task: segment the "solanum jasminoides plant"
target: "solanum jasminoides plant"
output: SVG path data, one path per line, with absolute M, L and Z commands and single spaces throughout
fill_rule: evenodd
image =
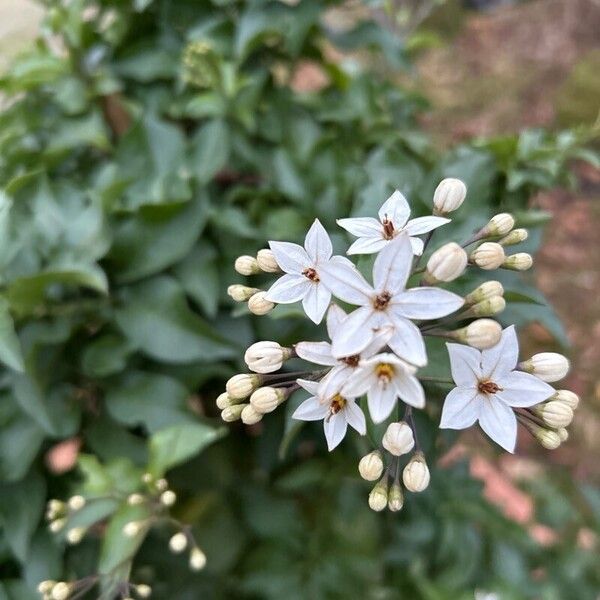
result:
M 441 413 L 440 428 L 464 429 L 478 423 L 490 439 L 509 452 L 515 451 L 518 423 L 527 429 L 545 448 L 556 449 L 567 437 L 577 399 L 571 391 L 555 389 L 548 384 L 566 377 L 570 362 L 558 353 L 541 353 L 519 363 L 519 346 L 514 325 L 503 328 L 492 317 L 505 309 L 502 284 L 494 280 L 486 281 L 463 297 L 441 286 L 460 278 L 468 268 L 527 270 L 533 265 L 528 253 L 505 254 L 505 249 L 528 238 L 526 229 L 514 230 L 515 220 L 509 213 L 497 214 L 465 241 L 449 242 L 437 248 L 423 268 L 419 261 L 438 227 L 451 225 L 447 215 L 462 206 L 467 190 L 462 180 L 446 179 L 439 184 L 432 199 L 435 215 L 409 220 L 410 206 L 398 189 L 379 208 L 378 217 L 340 218 L 336 223 L 358 238 L 347 250 L 347 255 L 374 254 L 371 283 L 348 257 L 334 254 L 330 236 L 317 218 L 305 236 L 304 247 L 285 241 L 269 241 L 269 249 L 259 250 L 257 257 L 241 256 L 234 265 L 240 274 L 250 276 L 263 272 L 280 275 L 265 291 L 233 284 L 229 291 L 234 300 L 247 301 L 250 312 L 264 316 L 278 304 L 301 303 L 306 316 L 317 325 L 326 318 L 328 341 L 300 341 L 287 348 L 274 341 L 257 342 L 247 349 L 244 360 L 252 373 L 234 375 L 217 401 L 223 420 L 255 424 L 301 390 L 311 394 L 291 414 L 293 420 L 322 422 L 329 451 L 336 449 L 350 428 L 363 437 L 368 433 L 367 423 L 388 425 L 380 440 L 369 436 L 373 449 L 359 462 L 359 473 L 368 481 L 381 478 L 369 495 L 369 505 L 375 510 L 400 510 L 404 502 L 400 479 L 409 491 L 418 492 L 428 487 L 430 476 L 412 411 L 428 409 L 422 382 L 438 382 L 456 386 L 446 395 Z M 421 377 L 418 370 L 428 364 L 425 337 L 439 337 L 453 341 L 447 343 L 453 381 L 431 376 Z M 283 364 L 296 358 L 318 366 L 291 372 L 282 370 Z

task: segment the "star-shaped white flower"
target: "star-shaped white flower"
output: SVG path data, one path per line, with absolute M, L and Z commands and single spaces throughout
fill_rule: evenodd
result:
M 427 359 L 423 338 L 419 329 L 409 319 L 437 319 L 453 313 L 464 304 L 463 298 L 449 291 L 432 287 L 419 287 L 406 290 L 405 286 L 412 269 L 413 256 L 410 238 L 405 233 L 397 237 L 380 252 L 374 261 L 373 276 L 374 287 L 370 285 L 355 267 L 343 261 L 327 263 L 320 268 L 321 278 L 335 296 L 348 303 L 360 306 L 343 321 L 333 340 L 332 351 L 334 357 L 350 356 L 361 352 L 370 344 L 376 331 L 384 327 L 392 327 L 394 332 L 388 343 L 393 352 L 400 358 L 416 366 L 425 366 Z
M 377 252 L 383 248 L 400 233 L 404 232 L 409 235 L 414 254 L 422 255 L 424 244 L 420 238 L 414 237 L 431 231 L 449 222 L 451 219 L 435 216 L 425 216 L 409 220 L 410 214 L 410 208 L 406 199 L 397 189 L 381 207 L 378 212 L 379 220 L 371 217 L 345 218 L 336 220 L 339 225 L 358 238 L 348 249 L 347 254 L 369 254 Z
M 348 424 L 352 427 L 361 435 L 366 435 L 366 423 L 364 413 L 356 403 L 355 398 L 342 396 L 339 390 L 334 394 L 324 396 L 323 387 L 318 382 L 299 379 L 296 381 L 307 391 L 313 395 L 302 403 L 292 415 L 293 419 L 308 421 L 323 420 L 324 430 L 329 451 L 333 450 L 342 440 L 346 433 Z
M 423 408 L 425 404 L 425 398 L 424 391 L 419 381 L 414 375 L 416 368 L 406 363 L 393 354 L 389 353 L 382 353 L 360 361 L 359 366 L 345 383 L 342 389 L 342 394 L 358 397 L 367 393 L 369 411 L 374 422 L 379 423 L 388 418 L 394 407 L 398 397 L 406 403 L 416 408 Z
M 302 300 L 304 310 L 309 318 L 316 323 L 320 323 L 331 299 L 331 291 L 321 282 L 320 273 L 321 266 L 331 261 L 347 261 L 344 257 L 332 257 L 333 250 L 331 240 L 319 220 L 315 219 L 314 223 L 306 234 L 304 248 L 295 243 L 276 241 L 270 241 L 269 245 L 275 256 L 276 262 L 285 274 L 274 282 L 266 294 L 266 299 L 272 302 L 283 304 L 293 303 Z
M 503 331 L 500 342 L 491 348 L 481 351 L 464 345 L 447 343 L 450 358 L 452 375 L 457 387 L 450 391 L 445 400 L 440 423 L 441 428 L 462 429 L 472 426 L 477 420 L 485 433 L 493 440 L 509 452 L 514 452 L 517 436 L 517 422 L 513 407 L 526 408 L 541 403 L 555 393 L 554 388 L 531 374 L 515 370 L 518 360 L 519 346 L 514 326 L 510 326 Z
M 331 343 L 325 341 L 317 342 L 303 341 L 295 345 L 296 354 L 303 359 L 316 364 L 333 367 L 321 382 L 324 390 L 330 387 L 339 389 L 358 367 L 361 360 L 372 356 L 384 346 L 393 333 L 390 327 L 376 331 L 370 344 L 359 354 L 337 358 L 333 356 Z M 347 316 L 344 310 L 336 304 L 332 304 L 328 311 L 326 321 L 328 336 L 333 340 L 340 328 L 343 321 Z

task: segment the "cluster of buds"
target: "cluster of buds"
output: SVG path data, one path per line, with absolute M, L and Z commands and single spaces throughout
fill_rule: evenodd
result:
M 45 517 L 48 522 L 48 527 L 51 532 L 56 534 L 64 532 L 64 536 L 67 543 L 74 545 L 80 543 L 87 532 L 87 527 L 74 527 L 68 528 L 69 518 L 86 506 L 87 502 L 83 496 L 79 495 L 74 495 L 65 502 L 55 499 L 48 500 Z
M 183 529 L 183 530 L 176 533 L 169 539 L 169 550 L 175 554 L 180 554 L 189 549 L 189 568 L 194 571 L 199 571 L 203 569 L 206 563 L 206 556 L 202 550 L 197 545 L 188 527 Z
M 445 288 L 475 266 L 487 271 L 499 268 L 521 271 L 532 266 L 532 258 L 523 252 L 507 256 L 504 250 L 527 239 L 527 230 L 514 228 L 516 220 L 508 213 L 497 214 L 466 241 L 446 243 L 432 252 L 423 268 L 418 265 L 437 228 L 450 224 L 449 216 L 464 203 L 467 191 L 462 181 L 450 178 L 442 181 L 435 190 L 431 215 L 410 219 L 410 205 L 398 190 L 391 195 L 374 217 L 338 218 L 337 224 L 356 238 L 345 254 L 375 254 L 372 277 L 369 281 L 347 256 L 334 256 L 331 238 L 321 223 L 316 219 L 305 236 L 304 246 L 284 241 L 273 241 L 255 256 L 239 256 L 235 263 L 236 272 L 248 277 L 276 274 L 276 279 L 263 289 L 236 284 L 228 288 L 233 300 L 248 302 L 248 309 L 256 315 L 266 314 L 278 304 L 301 303 L 306 316 L 317 325 L 326 319 L 328 341 L 300 341 L 288 348 L 275 341 L 257 342 L 248 348 L 244 357 L 250 372 L 233 375 L 216 401 L 223 420 L 255 424 L 286 401 L 297 389 L 310 393 L 291 416 L 301 421 L 321 421 L 329 451 L 335 449 L 350 428 L 365 436 L 368 422 L 389 424 L 380 444 L 358 462 L 362 478 L 376 483 L 368 499 L 373 510 L 401 510 L 405 491 L 422 492 L 429 485 L 430 475 L 425 458 L 418 445 L 412 410 L 426 407 L 424 385 L 457 385 L 448 394 L 442 410 L 441 428 L 464 429 L 478 421 L 488 436 L 508 451 L 514 451 L 518 421 L 530 430 L 550 448 L 549 430 L 565 439 L 565 427 L 573 412 L 547 383 L 565 375 L 569 363 L 557 361 L 555 355 L 544 353 L 519 364 L 515 327 L 504 328 L 493 318 L 506 308 L 503 285 L 497 280 L 486 281 L 463 297 Z M 453 381 L 418 374 L 427 363 L 426 336 L 446 339 Z M 284 371 L 290 358 L 317 365 L 294 371 Z M 405 421 L 391 421 L 403 402 L 406 407 Z M 355 308 L 347 314 L 341 304 Z

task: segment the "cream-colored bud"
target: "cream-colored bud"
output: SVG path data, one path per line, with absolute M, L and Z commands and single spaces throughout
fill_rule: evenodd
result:
M 48 595 L 56 584 L 57 582 L 53 580 L 45 580 L 41 582 L 40 582 L 37 587 L 37 591 L 41 594 L 46 595 Z
M 152 593 L 152 589 L 149 585 L 143 584 L 139 584 L 134 587 L 136 593 L 139 598 L 144 598 L 142 599 L 148 598 L 150 597 Z
M 228 295 L 236 302 L 245 302 L 249 300 L 252 296 L 261 291 L 261 290 L 257 288 L 253 288 L 238 284 L 233 284 L 228 287 L 227 290 Z
M 503 296 L 504 292 L 504 288 L 500 282 L 492 280 L 483 283 L 465 297 L 465 304 L 469 306 L 473 305 L 496 296 Z
M 382 455 L 378 449 L 362 457 L 358 465 L 358 469 L 361 477 L 367 481 L 374 481 L 381 477 L 384 467 Z
M 567 427 L 572 422 L 574 414 L 572 409 L 567 404 L 557 400 L 551 400 L 534 407 L 534 412 L 542 418 L 545 424 L 553 428 Z
M 175 504 L 177 497 L 174 491 L 170 490 L 166 490 L 161 494 L 160 499 L 161 504 L 167 507 L 173 506 Z
M 161 478 L 156 481 L 155 486 L 157 490 L 161 492 L 167 490 L 168 486 L 168 482 L 165 478 Z
M 460 276 L 465 271 L 468 260 L 467 254 L 463 248 L 454 242 L 450 242 L 441 247 L 432 254 L 427 264 L 426 272 L 424 276 L 425 281 L 429 283 L 444 282 L 449 282 L 454 280 Z
M 530 359 L 519 364 L 519 368 L 524 371 L 534 375 L 546 382 L 555 382 L 565 377 L 569 370 L 570 364 L 567 358 L 559 353 L 548 352 L 544 352 L 533 355 Z
M 64 582 L 59 582 L 55 584 L 51 591 L 51 596 L 52 600 L 67 600 L 71 594 L 72 584 Z
M 249 425 L 253 425 L 257 423 L 262 419 L 264 415 L 260 412 L 256 410 L 252 404 L 246 404 L 243 409 L 241 413 L 241 419 L 244 424 Z
M 504 237 L 497 242 L 504 246 L 509 246 L 517 244 L 527 240 L 528 236 L 528 230 L 521 228 L 513 230 Z
M 130 495 L 129 495 L 127 499 L 127 503 L 131 506 L 142 505 L 145 501 L 145 497 L 142 495 L 138 493 L 134 493 Z
M 390 489 L 388 496 L 388 509 L 393 512 L 397 512 L 401 510 L 403 506 L 404 502 L 404 496 L 399 481 L 394 481 Z
M 569 437 L 569 433 L 567 429 L 563 427 L 564 428 L 561 428 L 557 429 L 557 433 L 561 442 L 562 443 L 567 441 Z
M 466 186 L 461 180 L 454 178 L 444 178 L 438 185 L 434 193 L 433 203 L 434 205 L 434 214 L 441 215 L 445 215 L 458 209 L 462 204 L 466 196 L 467 190 Z
M 235 400 L 230 397 L 227 392 L 223 392 L 217 397 L 216 402 L 216 406 L 221 410 L 223 410 L 229 406 L 239 403 L 239 400 Z
M 187 536 L 182 532 L 178 532 L 171 537 L 169 541 L 169 546 L 170 550 L 174 553 L 178 553 L 183 552 L 187 546 L 188 542 Z
M 143 526 L 143 522 L 137 521 L 131 521 L 126 523 L 122 530 L 123 533 L 126 537 L 131 538 L 136 537 L 142 530 Z
M 503 248 L 500 244 L 493 242 L 484 242 L 473 251 L 470 256 L 470 260 L 476 265 L 482 269 L 487 270 L 491 270 L 499 268 L 503 263 L 505 259 L 505 253 Z
M 86 505 L 86 501 L 84 497 L 80 495 L 76 495 L 71 497 L 68 501 L 68 507 L 73 511 L 78 511 L 82 509 Z
M 203 569 L 206 564 L 207 560 L 205 554 L 198 548 L 196 547 L 192 549 L 190 555 L 190 559 L 189 564 L 190 568 L 194 571 L 199 571 Z
M 48 527 L 51 533 L 57 533 L 59 532 L 65 527 L 67 520 L 66 518 L 60 518 L 54 520 L 50 523 Z
M 230 406 L 221 411 L 221 416 L 222 420 L 226 422 L 233 422 L 239 420 L 241 417 L 242 412 L 246 406 L 250 405 L 246 403 L 242 403 L 236 405 Z
M 266 299 L 266 292 L 262 291 L 253 295 L 248 301 L 248 308 L 250 312 L 256 315 L 261 316 L 266 314 L 274 308 L 275 304 L 272 302 Z
M 251 345 L 245 352 L 244 359 L 249 369 L 258 373 L 270 373 L 280 369 L 283 362 L 289 358 L 291 354 L 291 350 L 283 347 L 278 343 L 273 341 L 262 341 Z
M 500 340 L 502 332 L 502 326 L 494 320 L 486 318 L 482 318 L 472 322 L 467 326 L 458 330 L 449 333 L 450 337 L 473 347 L 481 350 L 489 348 L 497 344 Z
M 287 395 L 283 389 L 270 387 L 262 387 L 254 391 L 250 398 L 250 402 L 256 411 L 263 414 L 271 412 L 286 399 Z
M 516 253 L 516 254 L 508 256 L 502 264 L 502 268 L 518 271 L 523 271 L 527 270 L 531 268 L 533 264 L 533 259 L 531 255 L 527 253 Z
M 226 384 L 226 391 L 230 398 L 234 399 L 242 399 L 246 398 L 260 385 L 261 379 L 259 375 L 251 374 L 237 374 L 229 379 Z
M 247 276 L 253 275 L 261 272 L 257 259 L 251 256 L 244 255 L 238 257 L 235 261 L 235 269 L 239 274 Z
M 506 302 L 502 296 L 495 296 L 480 302 L 474 305 L 463 314 L 464 317 L 486 317 L 493 316 L 503 311 L 506 306 Z
M 383 447 L 393 455 L 398 456 L 405 454 L 411 451 L 414 446 L 414 438 L 412 430 L 406 422 L 402 421 L 403 422 L 394 422 L 389 425 L 383 437 L 382 442 Z
M 406 488 L 412 492 L 422 492 L 428 487 L 430 480 L 430 473 L 426 461 L 422 452 L 417 452 L 410 460 L 403 470 L 403 481 Z
M 52 520 L 64 513 L 66 509 L 65 503 L 59 500 L 55 499 L 48 500 L 47 506 L 46 517 L 50 520 Z
M 81 542 L 87 531 L 86 527 L 76 527 L 67 531 L 65 538 L 69 544 L 75 545 Z
M 535 430 L 534 434 L 539 443 L 545 448 L 549 450 L 553 450 L 559 447 L 561 443 L 561 440 L 559 435 L 556 431 L 545 429 L 541 427 Z
M 262 249 L 258 251 L 256 259 L 260 269 L 264 272 L 271 273 L 277 273 L 281 271 L 274 254 L 271 249 Z
M 577 409 L 580 400 L 579 396 L 570 390 L 563 389 L 557 390 L 555 394 L 549 399 L 554 400 L 558 400 L 566 404 L 573 410 Z
M 370 508 L 376 512 L 380 512 L 386 508 L 388 500 L 388 478 L 387 474 L 373 487 L 369 495 L 368 502 Z
M 512 215 L 508 213 L 501 213 L 494 216 L 485 227 L 484 230 L 487 235 L 494 236 L 504 236 L 510 232 L 514 228 L 515 221 Z
M 142 475 L 142 482 L 149 484 L 153 482 L 154 481 L 154 477 L 151 473 L 147 472 Z

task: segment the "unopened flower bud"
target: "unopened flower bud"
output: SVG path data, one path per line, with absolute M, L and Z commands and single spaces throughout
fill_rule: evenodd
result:
M 43 595 L 48 595 L 56 584 L 57 582 L 53 580 L 44 580 L 38 584 L 37 589 L 38 592 Z
M 52 588 L 51 595 L 52 600 L 67 600 L 71 594 L 72 586 L 71 584 L 64 582 L 59 582 Z
M 573 410 L 577 409 L 580 400 L 578 395 L 569 390 L 563 389 L 561 390 L 557 390 L 555 394 L 549 400 L 558 400 L 566 404 Z
M 242 412 L 246 406 L 250 405 L 246 403 L 235 405 L 225 408 L 221 413 L 221 417 L 223 421 L 228 422 L 233 422 L 239 420 L 241 417 Z
M 291 354 L 291 350 L 283 347 L 278 343 L 273 341 L 262 341 L 251 345 L 245 352 L 244 359 L 250 370 L 259 373 L 270 373 L 280 369 L 283 362 L 289 358 Z
M 143 522 L 137 521 L 131 521 L 126 523 L 122 530 L 124 535 L 129 538 L 136 537 L 142 530 L 143 526 Z
M 216 402 L 216 406 L 221 410 L 223 410 L 229 406 L 239 403 L 240 399 L 236 400 L 231 398 L 227 393 L 228 392 L 223 392 L 217 397 Z
M 190 567 L 193 571 L 199 571 L 203 569 L 206 564 L 206 555 L 198 548 L 196 547 L 192 549 L 190 555 L 190 559 L 189 563 Z
M 531 268 L 533 264 L 533 259 L 530 254 L 526 253 L 518 253 L 509 256 L 503 261 L 502 268 L 518 271 L 523 271 L 527 270 Z
M 388 498 L 388 509 L 393 512 L 397 512 L 401 510 L 403 506 L 404 502 L 404 496 L 399 481 L 394 481 L 389 491 Z
M 256 411 L 263 414 L 271 412 L 286 399 L 287 395 L 283 389 L 270 387 L 262 387 L 254 391 L 250 398 L 250 402 Z
M 231 399 L 242 399 L 246 398 L 260 385 L 261 379 L 259 375 L 251 374 L 237 374 L 229 379 L 226 384 L 227 393 Z
M 461 180 L 453 178 L 444 178 L 438 185 L 434 193 L 433 203 L 434 205 L 434 214 L 443 215 L 457 210 L 462 204 L 466 196 L 467 190 L 466 186 Z
M 500 244 L 493 242 L 484 242 L 473 251 L 470 256 L 470 260 L 480 268 L 486 270 L 491 270 L 499 268 L 503 263 L 505 259 L 505 253 L 503 248 Z
M 57 533 L 59 532 L 65 527 L 67 520 L 66 518 L 61 518 L 54 520 L 50 523 L 48 527 L 51 533 Z
M 46 517 L 50 520 L 52 520 L 59 516 L 65 512 L 66 506 L 64 502 L 54 499 L 48 500 L 47 506 Z
M 253 288 L 238 284 L 233 284 L 228 287 L 227 290 L 228 295 L 236 302 L 247 302 L 250 298 L 261 290 L 257 288 Z
M 563 427 L 564 428 L 561 428 L 557 429 L 557 433 L 561 442 L 562 443 L 567 441 L 569 437 L 569 434 L 567 429 Z
M 433 253 L 428 261 L 424 279 L 426 283 L 447 282 L 452 281 L 459 277 L 465 271 L 468 260 L 468 256 L 464 249 L 454 242 L 450 242 L 441 247 Z
M 187 546 L 188 542 L 187 536 L 182 532 L 178 532 L 171 537 L 169 541 L 169 546 L 170 550 L 174 553 L 180 553 L 184 551 Z
M 568 426 L 572 422 L 574 414 L 572 409 L 567 404 L 557 400 L 550 400 L 535 407 L 533 411 L 542 418 L 545 424 L 555 429 Z
M 537 377 L 546 382 L 555 382 L 565 377 L 569 370 L 570 365 L 568 359 L 564 356 L 558 353 L 548 352 L 544 352 L 533 355 L 530 359 L 519 364 L 520 369 Z
M 161 504 L 167 507 L 173 506 L 175 503 L 177 498 L 175 493 L 171 490 L 166 490 L 161 494 L 160 499 Z
M 497 344 L 501 338 L 502 330 L 501 325 L 492 319 L 482 318 L 472 322 L 467 326 L 458 330 L 448 333 L 451 338 L 481 350 L 489 348 Z
M 514 228 L 515 221 L 512 215 L 508 213 L 501 213 L 494 216 L 485 227 L 484 231 L 487 236 L 504 236 L 510 232 Z
M 561 443 L 561 440 L 559 435 L 556 431 L 550 430 L 541 427 L 535 428 L 534 434 L 539 443 L 545 448 L 549 450 L 553 450 L 559 447 Z
M 82 509 L 86 505 L 86 501 L 84 497 L 80 495 L 76 495 L 71 497 L 68 501 L 68 507 L 73 511 L 78 511 Z
M 504 237 L 497 242 L 503 246 L 509 246 L 517 244 L 527 240 L 528 236 L 528 230 L 521 228 L 515 229 L 510 232 Z
M 383 471 L 384 465 L 381 452 L 377 450 L 375 450 L 364 456 L 363 456 L 359 462 L 358 469 L 361 477 L 367 481 L 375 481 L 380 477 Z
M 235 269 L 239 274 L 247 276 L 253 275 L 261 272 L 257 259 L 251 256 L 244 255 L 238 257 L 235 261 Z
M 151 473 L 147 472 L 142 475 L 142 482 L 149 484 L 153 482 L 154 478 L 154 477 Z
M 370 509 L 379 512 L 386 508 L 388 500 L 388 478 L 387 473 L 373 488 L 370 493 L 368 501 Z
M 403 481 L 406 488 L 412 492 L 422 492 L 428 487 L 430 480 L 430 473 L 425 459 L 422 452 L 417 452 L 410 460 L 403 470 Z
M 465 297 L 465 304 L 469 306 L 473 305 L 496 296 L 503 296 L 504 292 L 504 288 L 500 282 L 492 280 L 483 283 Z
M 84 536 L 87 531 L 86 527 L 76 527 L 71 529 L 66 533 L 65 537 L 68 543 L 74 545 L 80 543 Z
M 264 272 L 271 273 L 277 273 L 281 271 L 274 254 L 271 249 L 262 249 L 258 251 L 256 259 L 260 269 Z
M 168 486 L 168 481 L 164 478 L 160 478 L 155 482 L 155 486 L 157 490 L 162 492 L 163 491 L 167 490 Z
M 243 409 L 240 416 L 243 423 L 247 425 L 253 425 L 259 422 L 263 417 L 263 413 L 256 410 L 252 404 L 246 404 Z
M 143 584 L 139 584 L 134 587 L 137 596 L 144 599 L 150 597 L 152 593 L 152 589 L 149 585 Z
M 256 315 L 261 316 L 266 314 L 274 308 L 275 304 L 272 302 L 266 299 L 266 292 L 262 291 L 253 295 L 248 301 L 248 308 L 250 312 Z
M 493 316 L 503 311 L 506 306 L 506 302 L 502 296 L 495 296 L 480 302 L 474 305 L 463 314 L 464 317 L 486 317 Z
M 382 442 L 383 447 L 396 457 L 410 452 L 414 446 L 414 438 L 412 430 L 406 422 L 402 421 L 403 422 L 394 422 L 389 425 L 383 437 Z
M 131 506 L 135 506 L 138 505 L 143 504 L 145 500 L 144 496 L 138 493 L 134 493 L 130 495 L 129 495 L 127 499 L 127 503 Z

